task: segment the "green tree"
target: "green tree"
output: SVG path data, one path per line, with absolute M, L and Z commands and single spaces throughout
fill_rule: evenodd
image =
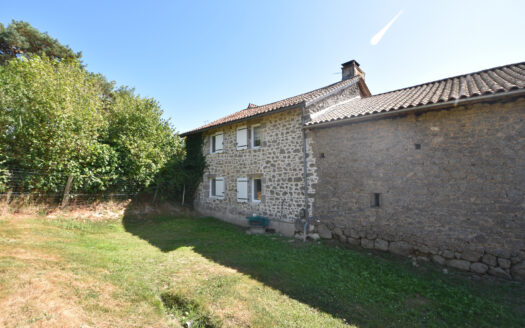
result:
M 75 177 L 74 189 L 87 190 L 105 190 L 118 176 L 117 167 L 118 155 L 110 146 L 99 142 L 107 128 L 107 121 L 104 116 L 99 80 L 85 71 L 77 61 L 58 61 L 45 57 L 34 57 L 29 59 L 22 58 L 9 61 L 6 66 L 0 66 L 0 142 L 0 146 L 7 156 L 7 164 L 27 170 L 35 170 L 44 173 L 27 177 L 26 186 L 30 190 L 51 191 L 60 191 L 67 177 L 71 175 Z
M 7 27 L 0 23 L 0 65 L 5 65 L 5 63 L 11 59 L 23 56 L 29 57 L 35 55 L 41 56 L 46 56 L 53 59 L 75 59 L 80 60 L 81 56 L 81 52 L 75 53 L 68 45 L 62 45 L 58 40 L 51 37 L 46 33 L 42 33 L 28 23 L 23 21 L 17 21 L 13 20 Z
M 119 155 L 119 168 L 123 185 L 128 185 L 140 190 L 149 186 L 159 171 L 173 158 L 181 157 L 183 144 L 168 120 L 162 119 L 162 111 L 159 105 L 154 99 L 141 97 L 134 94 L 134 89 L 120 88 L 113 94 L 113 102 L 107 114 L 108 127 L 107 142 Z

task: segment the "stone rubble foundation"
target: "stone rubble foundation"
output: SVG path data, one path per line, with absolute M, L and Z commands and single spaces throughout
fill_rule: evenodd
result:
M 402 240 L 387 240 L 383 237 L 379 236 L 375 233 L 364 230 L 337 227 L 332 224 L 328 223 L 315 225 L 314 232 L 307 235 L 307 239 L 313 240 L 322 239 L 335 239 L 354 246 L 359 246 L 365 249 L 372 249 L 389 252 L 394 254 L 412 258 L 419 262 L 427 261 L 431 261 L 437 264 L 460 270 L 472 272 L 479 275 L 489 275 L 505 279 L 525 280 L 525 260 L 522 254 L 514 254 L 503 252 L 503 251 L 498 254 L 489 254 L 483 247 L 472 248 L 468 248 L 461 250 L 453 250 L 420 244 L 412 244 Z M 296 238 L 302 239 L 303 231 L 296 231 Z

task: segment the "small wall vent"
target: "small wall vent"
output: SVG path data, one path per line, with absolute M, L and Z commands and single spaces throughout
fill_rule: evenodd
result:
M 373 193 L 371 199 L 371 207 L 376 208 L 380 207 L 381 205 L 381 194 L 379 193 Z

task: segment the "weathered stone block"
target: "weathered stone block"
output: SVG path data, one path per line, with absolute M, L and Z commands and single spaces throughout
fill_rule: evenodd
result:
M 505 269 L 509 269 L 511 265 L 511 261 L 507 259 L 502 258 L 498 258 L 498 264 L 501 268 Z
M 497 267 L 495 268 L 490 268 L 488 272 L 491 275 L 498 277 L 507 279 L 511 279 L 511 278 L 510 274 L 501 268 Z
M 487 272 L 488 268 L 488 267 L 486 264 L 478 262 L 471 264 L 470 269 L 472 271 L 479 274 L 483 274 Z
M 512 276 L 514 279 L 521 280 L 525 280 L 525 262 L 521 262 L 512 266 L 511 270 Z
M 347 239 L 347 243 L 351 244 L 352 245 L 360 245 L 361 242 L 360 239 L 356 238 L 348 237 Z
M 323 239 L 331 239 L 332 237 L 332 233 L 328 227 L 324 224 L 320 224 L 318 227 L 318 232 L 319 236 Z
M 464 250 L 463 250 L 460 256 L 461 258 L 471 262 L 475 262 L 479 261 L 479 260 L 483 254 L 484 251 L 481 249 L 466 249 Z
M 424 245 L 419 245 L 417 248 L 418 251 L 425 254 L 430 253 L 430 248 Z
M 468 271 L 470 268 L 470 262 L 464 260 L 460 260 L 454 259 L 453 260 L 449 260 L 447 263 L 447 266 L 457 269 L 462 270 Z
M 522 258 L 523 257 L 518 256 L 515 256 L 511 257 L 511 263 L 514 264 L 521 262 Z
M 496 258 L 494 255 L 488 254 L 484 254 L 482 258 L 482 262 L 490 266 L 496 266 L 497 263 Z
M 436 255 L 432 255 L 431 260 L 432 258 L 432 261 L 438 264 L 443 265 L 446 263 L 445 257 L 444 259 L 442 256 L 435 254 Z
M 370 240 L 365 238 L 362 238 L 361 241 L 361 246 L 364 248 L 369 249 L 373 249 L 374 247 L 374 240 Z
M 376 239 L 374 243 L 374 247 L 379 250 L 386 251 L 388 251 L 388 247 L 389 245 L 388 241 L 387 241 L 380 239 Z
M 454 257 L 454 253 L 452 251 L 448 250 L 444 250 L 441 255 L 445 258 L 448 259 L 453 259 Z
M 504 258 L 510 258 L 511 256 L 511 252 L 509 250 L 505 249 L 495 249 L 493 252 L 493 254 L 499 257 Z
M 371 239 L 372 240 L 377 238 L 377 233 L 371 231 L 367 231 L 366 233 L 366 237 L 367 239 Z
M 333 234 L 335 238 L 343 242 L 346 241 L 346 237 L 343 232 L 343 230 L 339 227 L 335 227 L 333 230 Z
M 389 245 L 389 249 L 392 253 L 404 256 L 408 256 L 412 252 L 413 248 L 407 243 L 403 241 L 398 241 L 396 242 L 391 242 Z

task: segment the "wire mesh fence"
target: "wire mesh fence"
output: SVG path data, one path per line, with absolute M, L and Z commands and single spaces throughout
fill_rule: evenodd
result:
M 131 199 L 140 191 L 133 181 L 118 181 L 105 188 L 96 189 L 98 188 L 83 189 L 78 177 L 35 170 L 31 170 L 18 168 L 7 168 L 0 177 L 0 200 L 9 203 L 17 202 L 18 203 L 33 202 L 74 206 L 75 205 L 85 205 L 100 201 L 117 201 Z M 108 177 L 100 176 L 101 177 L 91 176 L 91 180 L 97 180 L 104 181 Z

